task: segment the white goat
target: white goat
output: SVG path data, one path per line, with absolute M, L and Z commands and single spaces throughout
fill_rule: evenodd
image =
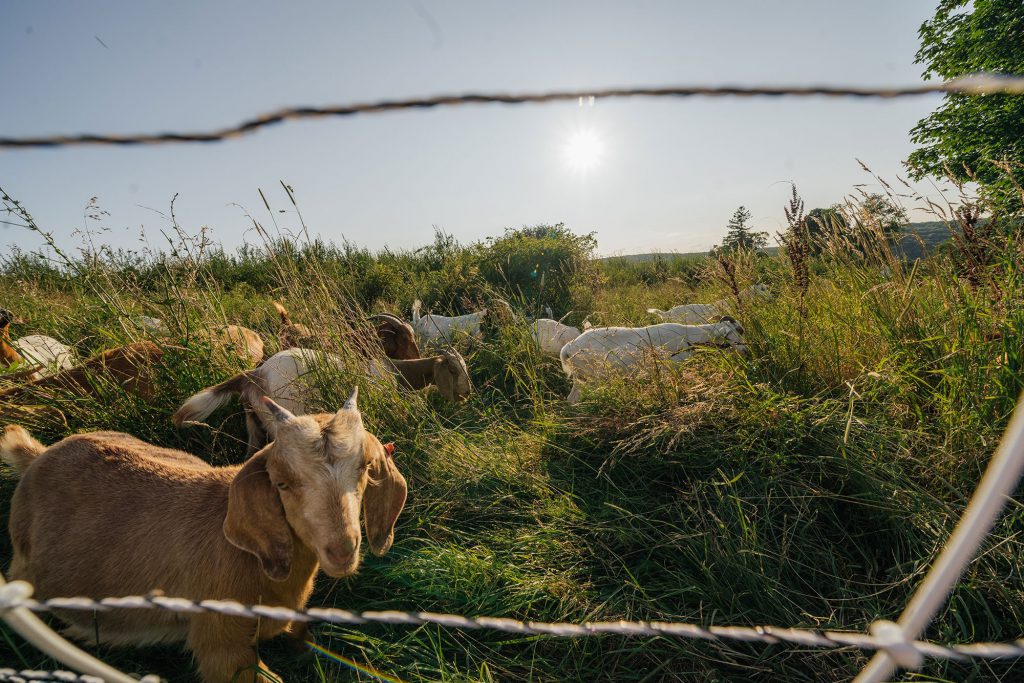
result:
M 412 309 L 412 315 L 413 327 L 417 334 L 423 339 L 425 344 L 435 343 L 439 341 L 451 343 L 456 333 L 460 332 L 477 337 L 481 337 L 481 322 L 487 313 L 487 309 L 464 315 L 451 317 L 431 314 L 420 316 L 421 303 L 418 298 L 414 303 Z
M 709 346 L 734 349 L 744 354 L 748 353 L 743 340 L 743 327 L 732 318 L 725 317 L 719 322 L 702 325 L 684 325 L 676 323 L 663 323 L 639 328 L 623 327 L 603 327 L 589 329 L 563 346 L 559 354 L 563 369 L 574 383 L 567 400 L 575 404 L 580 398 L 581 383 L 587 380 L 601 378 L 636 367 L 648 356 L 677 363 L 692 355 L 695 346 Z
M 190 397 L 171 418 L 177 426 L 204 419 L 238 394 L 245 408 L 250 455 L 274 438 L 275 421 L 260 399 L 267 396 L 296 415 L 306 414 L 321 395 L 314 382 L 318 371 L 328 373 L 345 367 L 342 358 L 331 353 L 299 348 L 291 348 L 277 353 L 254 370 L 243 372 L 217 385 L 205 389 Z M 465 400 L 471 392 L 470 378 L 464 359 L 455 350 L 445 350 L 438 356 L 411 360 L 367 359 L 366 371 L 372 378 L 383 379 L 396 375 L 400 383 L 409 388 L 418 389 L 434 384 L 445 397 L 453 401 Z
M 531 333 L 534 340 L 539 346 L 542 352 L 557 356 L 566 343 L 580 336 L 581 332 L 578 328 L 566 325 L 554 319 L 542 318 L 534 321 L 531 326 Z
M 666 311 L 655 308 L 650 308 L 646 311 L 656 315 L 666 322 L 674 322 L 686 324 L 703 324 L 710 323 L 732 310 L 732 301 L 728 299 L 722 299 L 710 304 L 685 304 L 676 306 Z M 769 287 L 762 283 L 757 283 L 740 291 L 740 300 L 745 301 L 767 297 L 769 293 Z
M 74 354 L 71 348 L 51 337 L 43 335 L 30 335 L 11 341 L 9 331 L 11 323 L 16 322 L 14 315 L 6 309 L 0 309 L 0 362 L 7 366 L 23 364 L 29 368 L 39 368 L 26 376 L 27 380 L 37 379 L 54 374 L 62 370 L 74 367 Z
M 29 335 L 16 340 L 11 344 L 27 364 L 42 366 L 42 370 L 37 373 L 38 377 L 45 377 L 65 369 L 73 368 L 75 358 L 73 350 L 68 346 L 51 337 L 43 335 Z

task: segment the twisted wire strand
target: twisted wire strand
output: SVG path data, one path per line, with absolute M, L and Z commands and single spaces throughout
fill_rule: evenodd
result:
M 33 670 L 17 670 L 10 668 L 0 668 L 0 682 L 7 683 L 104 683 L 102 678 L 86 674 L 78 674 L 70 671 L 60 670 L 53 671 Z
M 301 610 L 265 605 L 245 605 L 231 600 L 208 600 L 196 601 L 153 593 L 145 596 L 110 597 L 97 600 L 81 597 L 63 597 L 44 600 L 24 599 L 8 602 L 6 608 L 25 607 L 35 612 L 59 610 L 109 611 L 115 609 L 156 609 L 187 613 L 213 613 L 238 617 L 355 625 L 371 623 L 418 626 L 431 624 L 449 628 L 476 630 L 486 629 L 518 634 L 569 638 L 609 635 L 681 638 L 714 641 L 731 640 L 772 644 L 786 643 L 799 646 L 831 649 L 848 648 L 889 651 L 899 648 L 910 648 L 916 656 L 953 660 L 1011 658 L 1024 656 L 1024 640 L 1007 643 L 974 643 L 950 646 L 921 641 L 903 641 L 896 632 L 895 637 L 882 637 L 868 633 L 767 626 L 702 626 L 690 623 L 662 621 L 602 621 L 578 623 L 524 621 L 510 618 L 485 616 L 471 617 L 453 614 L 389 610 L 355 611 L 337 608 L 309 608 Z M 897 626 L 891 622 L 880 621 L 875 623 Z
M 632 98 L 737 97 L 807 97 L 892 99 L 937 94 L 959 94 L 975 96 L 998 94 L 1024 95 L 1024 77 L 982 73 L 939 83 L 930 83 L 904 87 L 814 86 L 682 86 L 617 88 L 597 90 L 564 90 L 516 93 L 468 93 L 318 107 L 292 107 L 256 116 L 237 125 L 210 131 L 126 135 L 112 134 L 91 134 L 18 137 L 0 137 L 0 148 L 28 148 L 106 145 L 124 146 L 175 143 L 211 143 L 236 138 L 269 126 L 293 120 L 375 114 L 392 111 L 444 107 L 475 104 L 516 104 Z

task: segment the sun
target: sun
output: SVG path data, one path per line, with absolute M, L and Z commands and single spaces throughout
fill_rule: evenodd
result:
M 580 129 L 572 132 L 563 145 L 562 152 L 568 166 L 578 172 L 585 172 L 591 170 L 600 163 L 604 153 L 604 144 L 599 135 L 593 129 Z

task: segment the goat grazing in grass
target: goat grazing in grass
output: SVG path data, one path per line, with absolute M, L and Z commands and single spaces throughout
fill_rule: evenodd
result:
M 581 332 L 578 328 L 566 325 L 554 319 L 542 318 L 534 321 L 531 326 L 531 335 L 542 351 L 552 355 L 558 356 L 563 346 L 570 341 L 580 336 Z M 584 329 L 589 329 L 589 323 L 585 320 Z
M 425 345 L 440 342 L 451 343 L 457 333 L 464 333 L 471 336 L 481 337 L 481 322 L 487 313 L 487 309 L 464 315 L 452 317 L 430 314 L 420 316 L 421 303 L 418 299 L 413 303 L 412 314 L 412 325 L 415 331 L 424 341 Z
M 25 376 L 29 379 L 37 379 L 74 366 L 74 354 L 71 348 L 51 337 L 43 335 L 29 335 L 12 341 L 10 335 L 10 324 L 18 322 L 9 310 L 0 308 L 0 362 L 9 367 L 23 365 L 34 369 Z
M 654 308 L 647 309 L 648 313 L 654 314 L 666 322 L 673 322 L 692 325 L 709 323 L 723 316 L 732 309 L 732 303 L 730 299 L 722 299 L 710 304 L 684 304 L 673 307 L 666 311 Z M 761 283 L 757 283 L 740 291 L 740 301 L 746 301 L 767 297 L 770 291 L 767 285 Z
M 371 552 L 382 556 L 392 545 L 395 525 L 407 497 L 407 483 L 391 459 L 392 448 L 364 429 L 355 391 L 338 413 L 297 416 L 265 397 L 260 404 L 275 423 L 276 440 L 239 466 L 215 467 L 187 453 L 152 445 L 126 434 L 111 432 L 78 433 L 47 448 L 20 426 L 9 426 L 0 437 L 0 457 L 21 475 L 11 501 L 10 530 L 14 553 L 9 575 L 32 583 L 39 598 L 66 596 L 102 597 L 146 594 L 154 590 L 194 600 L 218 599 L 302 609 L 310 596 L 318 569 L 335 579 L 352 575 L 360 564 L 360 507 Z M 67 635 L 110 645 L 143 645 L 185 641 L 204 683 L 282 681 L 265 667 L 254 646 L 260 641 L 301 628 L 301 624 L 267 618 L 258 620 L 217 614 L 115 609 L 98 612 L 53 610 L 68 626 Z
M 264 343 L 261 337 L 253 330 L 243 326 L 231 325 L 210 327 L 208 331 L 212 345 L 224 349 L 226 353 L 238 357 L 246 367 L 254 367 L 263 361 L 265 357 Z
M 723 317 L 719 322 L 701 325 L 684 325 L 676 323 L 665 323 L 643 327 L 607 327 L 591 328 L 563 346 L 560 352 L 560 359 L 564 371 L 574 383 L 568 401 L 575 404 L 580 398 L 581 382 L 591 379 L 602 378 L 612 373 L 631 369 L 642 362 L 644 358 L 652 356 L 671 361 L 681 361 L 692 355 L 695 347 L 706 346 L 732 349 L 744 354 L 748 352 L 743 340 L 743 327 L 732 318 Z
M 221 325 L 214 324 L 206 327 L 201 326 L 195 330 L 199 338 L 209 341 L 212 347 L 224 350 L 227 355 L 239 358 L 246 367 L 254 367 L 265 359 L 264 343 L 259 334 L 250 328 L 235 324 Z M 150 336 L 166 337 L 170 335 L 170 330 L 162 319 L 141 315 L 132 319 Z
M 263 396 L 270 397 L 296 414 L 306 414 L 309 404 L 319 397 L 319 391 L 312 384 L 317 368 L 322 367 L 329 371 L 343 367 L 343 359 L 332 354 L 305 349 L 287 349 L 271 357 L 257 369 L 241 373 L 219 384 L 201 391 L 189 398 L 173 415 L 172 420 L 179 427 L 186 423 L 202 420 L 238 394 L 245 409 L 249 449 L 253 453 L 275 437 L 273 415 L 259 402 Z M 370 361 L 367 370 L 372 377 L 383 377 L 389 366 L 398 376 L 400 383 L 411 389 L 419 389 L 433 384 L 449 400 L 462 401 L 471 393 L 470 377 L 464 359 L 455 350 L 446 350 L 437 356 L 414 360 Z
M 21 398 L 55 389 L 85 396 L 100 396 L 103 383 L 115 383 L 127 392 L 136 394 L 147 399 L 155 394 L 153 370 L 163 357 L 163 350 L 150 341 L 130 344 L 105 351 L 84 361 L 79 365 L 27 383 L 0 391 L 0 401 L 19 402 Z
M 411 325 L 398 317 L 388 313 L 382 313 L 370 316 L 370 320 L 377 321 L 375 329 L 386 356 L 393 359 L 402 360 L 413 360 L 421 358 L 416 341 L 415 333 Z
M 305 325 L 292 322 L 289 312 L 281 303 L 274 301 L 272 303 L 280 318 L 280 325 L 277 334 L 282 349 L 294 348 L 309 344 L 314 335 L 310 329 Z

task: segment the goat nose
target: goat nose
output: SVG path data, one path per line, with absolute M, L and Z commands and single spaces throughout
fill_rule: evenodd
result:
M 333 566 L 344 566 L 350 563 L 352 558 L 358 547 L 357 544 L 347 541 L 340 541 L 342 542 L 333 543 L 327 546 L 324 550 L 324 558 Z

